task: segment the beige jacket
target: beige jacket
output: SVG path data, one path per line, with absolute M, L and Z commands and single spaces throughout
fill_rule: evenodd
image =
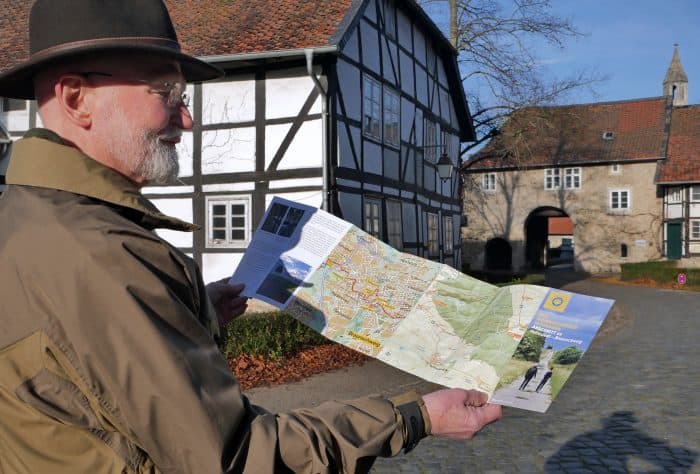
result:
M 372 397 L 346 402 L 328 402 L 316 408 L 271 415 L 247 402 L 211 334 L 217 325 L 199 270 L 192 260 L 152 232 L 156 227 L 192 232 L 195 226 L 161 214 L 130 181 L 86 156 L 47 130 L 34 130 L 15 144 L 5 191 L 0 198 L 0 473 L 112 473 L 153 472 L 184 473 L 359 472 L 368 470 L 376 456 L 393 456 L 402 449 L 405 437 L 403 421 L 390 401 Z

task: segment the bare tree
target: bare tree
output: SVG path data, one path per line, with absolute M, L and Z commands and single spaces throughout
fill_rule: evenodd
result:
M 465 87 L 478 139 L 461 150 L 463 155 L 498 133 L 505 119 L 514 111 L 527 106 L 546 105 L 560 101 L 576 88 L 587 87 L 602 79 L 585 71 L 578 72 L 569 77 L 561 79 L 546 79 L 543 63 L 531 46 L 535 40 L 544 40 L 550 44 L 563 48 L 565 41 L 583 35 L 569 20 L 552 14 L 550 0 L 422 0 L 422 4 L 428 8 L 431 4 L 448 3 L 450 13 L 449 24 L 450 40 L 459 52 L 459 60 L 464 82 L 480 84 L 478 88 Z

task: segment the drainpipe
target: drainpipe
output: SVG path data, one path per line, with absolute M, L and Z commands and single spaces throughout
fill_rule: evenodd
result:
M 329 159 L 328 155 L 327 132 L 328 126 L 327 122 L 328 118 L 327 103 L 327 92 L 316 75 L 313 70 L 313 61 L 314 49 L 305 49 L 306 62 L 307 66 L 307 71 L 320 95 L 322 102 L 322 114 L 321 112 L 322 127 L 322 209 L 329 212 L 328 194 L 329 186 L 328 180 L 329 176 L 328 163 Z

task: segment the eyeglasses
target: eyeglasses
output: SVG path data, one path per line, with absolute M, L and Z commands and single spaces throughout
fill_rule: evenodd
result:
M 181 82 L 167 81 L 152 81 L 134 78 L 118 76 L 108 73 L 90 71 L 88 72 L 82 72 L 77 74 L 87 76 L 94 75 L 106 77 L 117 77 L 121 80 L 123 80 L 145 84 L 149 86 L 149 92 L 162 96 L 165 100 L 168 107 L 172 108 L 176 108 L 181 106 L 188 107 L 190 103 L 190 98 L 185 92 L 186 84 Z

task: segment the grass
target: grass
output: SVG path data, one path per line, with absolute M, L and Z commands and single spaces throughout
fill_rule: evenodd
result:
M 235 320 L 228 325 L 223 333 L 223 350 L 226 358 L 234 358 L 240 354 L 257 355 L 263 355 L 275 359 L 280 359 L 296 353 L 304 348 L 328 343 L 327 339 L 285 313 L 274 311 L 275 312 L 253 313 L 242 317 Z
M 526 370 L 534 364 L 530 361 L 518 360 L 512 358 L 501 377 L 498 386 L 500 387 L 508 385 L 523 375 Z
M 672 261 L 656 261 L 621 264 L 621 271 L 620 280 L 630 282 L 642 280 L 645 281 L 652 281 L 661 286 L 668 287 L 681 288 L 694 291 L 700 291 L 700 268 L 692 268 L 678 267 L 678 261 L 670 260 Z M 681 273 L 686 274 L 686 283 L 682 285 L 679 283 L 678 278 Z
M 572 364 L 567 365 L 553 364 L 552 367 L 553 371 L 552 376 L 550 380 L 551 388 L 551 396 L 553 400 L 557 396 L 561 389 L 568 379 L 576 365 Z

